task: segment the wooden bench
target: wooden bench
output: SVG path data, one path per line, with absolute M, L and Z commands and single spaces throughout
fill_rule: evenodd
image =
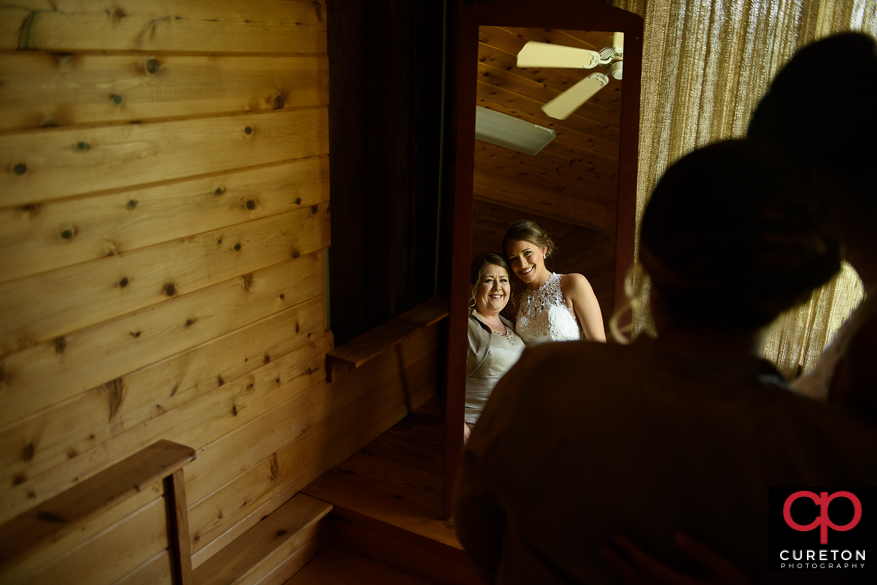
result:
M 192 448 L 165 440 L 160 440 L 0 526 L 0 583 L 109 585 L 160 584 L 189 585 L 193 583 L 189 546 L 183 466 L 196 457 Z

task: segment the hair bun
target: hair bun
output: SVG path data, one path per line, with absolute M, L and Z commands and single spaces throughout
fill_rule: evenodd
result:
M 815 287 L 827 281 L 839 268 L 838 244 L 820 230 L 820 208 L 816 198 L 803 185 L 789 161 L 772 148 L 751 140 L 733 140 L 714 144 L 690 153 L 671 166 L 659 182 L 646 209 L 642 220 L 640 258 L 656 286 L 660 288 L 676 318 L 692 322 L 700 320 L 714 324 L 760 326 L 771 321 L 781 312 L 805 300 Z

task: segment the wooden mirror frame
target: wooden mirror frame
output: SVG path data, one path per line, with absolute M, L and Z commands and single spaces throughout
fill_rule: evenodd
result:
M 443 518 L 450 518 L 459 455 L 461 450 L 465 392 L 467 345 L 459 342 L 467 336 L 467 305 L 472 243 L 476 83 L 479 27 L 486 26 L 579 30 L 624 31 L 624 76 L 621 102 L 616 247 L 615 306 L 619 308 L 624 300 L 623 284 L 625 275 L 634 258 L 634 251 L 643 29 L 643 21 L 640 16 L 605 4 L 583 0 L 460 0 L 457 10 L 456 51 L 451 112 L 456 117 L 456 125 L 449 124 L 452 135 L 448 137 L 455 145 L 455 162 L 447 177 L 455 185 L 449 208 L 451 243 L 450 274 L 450 306 L 446 371 L 445 418 L 445 465 Z

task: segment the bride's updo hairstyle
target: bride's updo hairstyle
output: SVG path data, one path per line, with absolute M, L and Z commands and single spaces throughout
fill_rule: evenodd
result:
M 819 209 L 811 192 L 804 190 L 795 169 L 787 159 L 766 145 L 750 140 L 735 140 L 716 143 L 686 155 L 668 169 L 656 187 L 641 219 L 639 258 L 650 277 L 662 306 L 676 324 L 690 327 L 756 329 L 768 324 L 784 311 L 806 300 L 815 287 L 825 283 L 839 268 L 838 246 L 819 230 Z
M 556 247 L 554 243 L 546 231 L 533 221 L 527 220 L 519 220 L 512 224 L 508 229 L 502 241 L 502 252 L 506 255 L 508 244 L 514 241 L 526 241 L 531 243 L 540 248 L 545 247 L 546 251 L 545 258 L 551 257 L 555 253 Z
M 475 292 L 486 267 L 490 265 L 496 265 L 504 269 L 509 277 L 511 273 L 509 265 L 505 257 L 499 254 L 492 252 L 487 252 L 480 255 L 473 260 L 470 269 L 470 288 L 469 307 L 470 311 L 475 308 Z M 513 292 L 511 277 L 509 279 L 510 292 Z

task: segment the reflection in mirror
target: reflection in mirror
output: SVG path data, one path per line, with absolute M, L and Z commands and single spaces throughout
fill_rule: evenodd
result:
M 602 3 L 585 0 L 463 0 L 460 9 L 456 62 L 454 112 L 454 164 L 449 167 L 454 185 L 451 213 L 450 309 L 446 379 L 444 517 L 450 517 L 457 463 L 462 444 L 467 350 L 469 344 L 461 343 L 468 324 L 467 296 L 471 260 L 488 249 L 498 252 L 505 231 L 516 219 L 531 219 L 547 230 L 560 248 L 551 269 L 560 273 L 578 272 L 587 277 L 595 291 L 605 323 L 620 300 L 623 276 L 633 259 L 643 20 L 640 16 Z M 565 67 L 518 67 L 517 55 L 528 41 L 572 48 L 579 55 L 601 52 L 611 31 L 623 32 L 623 82 L 613 79 L 611 67 L 578 70 Z M 554 130 L 556 138 L 534 156 L 475 140 L 476 105 Z M 608 79 L 581 104 L 563 107 L 573 112 L 564 120 L 548 117 L 541 107 L 594 72 L 602 72 Z
M 612 32 L 532 29 L 480 26 L 479 35 L 476 105 L 555 131 L 555 138 L 536 155 L 530 155 L 475 139 L 473 194 L 474 199 L 472 257 L 488 251 L 501 252 L 500 245 L 507 226 L 519 219 L 531 219 L 546 229 L 558 247 L 558 254 L 547 267 L 557 273 L 577 272 L 585 275 L 593 287 L 607 325 L 614 309 L 621 89 L 622 81 L 611 77 L 610 67 L 618 58 L 608 59 L 607 67 L 575 68 L 517 67 L 517 55 L 529 41 L 585 50 L 573 54 L 591 54 L 612 45 L 615 38 Z M 605 75 L 607 83 L 564 120 L 555 119 L 544 112 L 542 107 L 594 73 Z M 516 309 L 510 302 L 503 315 L 514 321 Z M 522 282 L 513 277 L 516 295 L 524 288 Z

